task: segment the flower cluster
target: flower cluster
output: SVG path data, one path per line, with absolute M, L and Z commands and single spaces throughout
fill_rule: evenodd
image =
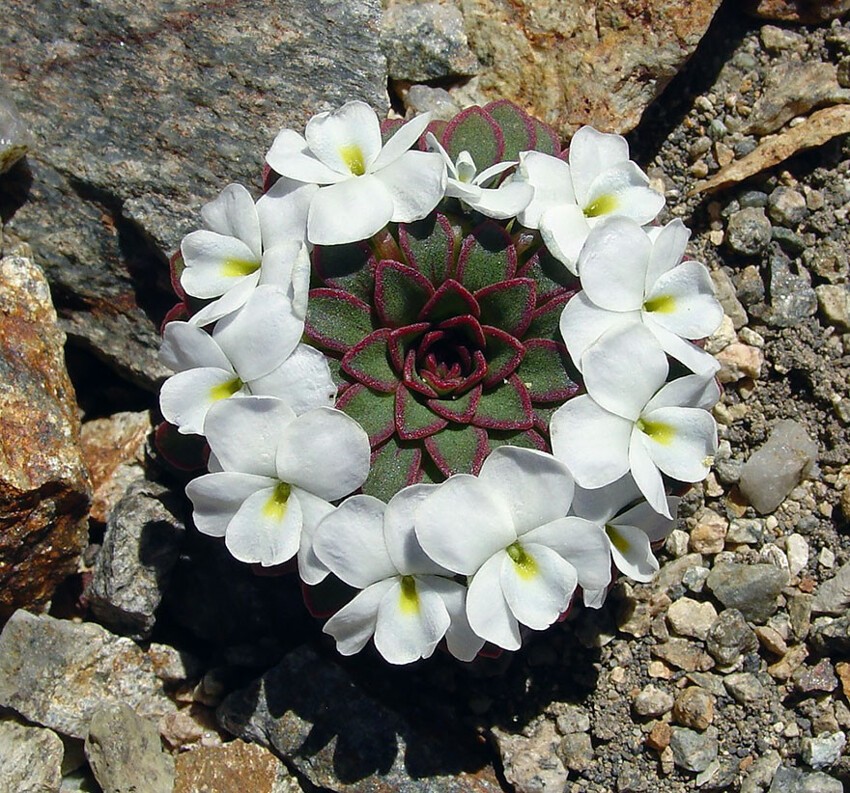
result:
M 472 660 L 486 644 L 514 651 L 528 630 L 545 630 L 568 612 L 577 596 L 590 608 L 601 607 L 616 571 L 645 582 L 659 569 L 652 549 L 675 525 L 675 486 L 705 477 L 718 441 L 710 409 L 717 400 L 716 363 L 697 343 L 715 330 L 723 316 L 704 265 L 683 259 L 689 234 L 681 221 L 653 225 L 665 202 L 630 158 L 624 138 L 582 127 L 564 152 L 553 130 L 507 101 L 468 109 L 446 124 L 428 117 L 382 123 L 364 102 L 351 102 L 310 119 L 303 133 L 281 130 L 268 153 L 264 195 L 255 201 L 243 186 L 231 185 L 201 211 L 206 228 L 187 234 L 173 263 L 174 286 L 181 299 L 164 324 L 162 358 L 176 373 L 162 385 L 160 447 L 176 463 L 192 437 L 204 441 L 206 472 L 188 482 L 197 529 L 223 540 L 234 558 L 266 567 L 294 563 L 314 605 L 333 582 L 346 584 L 347 598 L 332 605 L 325 629 L 345 656 L 359 651 L 371 640 L 385 660 L 399 665 L 430 656 L 441 643 L 459 660 Z

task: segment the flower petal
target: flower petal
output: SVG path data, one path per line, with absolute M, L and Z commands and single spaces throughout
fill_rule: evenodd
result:
M 418 484 L 403 488 L 389 500 L 384 517 L 384 537 L 389 555 L 398 571 L 404 575 L 424 574 L 449 575 L 450 572 L 430 559 L 422 549 L 414 531 L 414 513 L 425 498 L 436 490 L 437 485 L 425 484 Z
M 290 356 L 272 372 L 250 382 L 250 389 L 253 394 L 273 396 L 281 399 L 289 405 L 297 416 L 314 408 L 325 406 L 332 407 L 335 403 L 337 388 L 332 378 L 328 361 L 323 353 L 307 344 L 299 344 Z
M 644 225 L 652 221 L 664 206 L 665 200 L 663 196 L 648 186 L 648 178 L 634 162 L 629 161 L 606 170 L 594 179 L 581 206 L 589 217 L 601 217 L 605 215 L 616 215 L 629 217 L 640 225 Z
M 260 256 L 256 254 L 241 240 L 206 230 L 199 230 L 186 235 L 181 244 L 181 251 L 186 267 L 180 277 L 180 283 L 187 294 L 200 298 L 212 298 L 220 296 L 238 282 L 251 278 L 256 281 L 261 262 Z
M 307 235 L 310 242 L 319 245 L 335 245 L 367 239 L 384 227 L 394 214 L 393 196 L 381 180 L 371 174 L 360 177 L 348 179 L 337 184 L 320 188 L 314 197 L 310 209 L 307 227 Z M 351 207 L 357 207 L 357 212 L 352 214 Z
M 255 492 L 272 487 L 276 484 L 276 480 L 266 477 L 230 472 L 219 472 L 205 474 L 190 481 L 186 487 L 186 494 L 193 503 L 193 521 L 196 527 L 201 533 L 215 537 L 223 537 L 228 524 L 244 501 Z
M 376 649 L 388 662 L 397 665 L 411 663 L 421 658 L 429 658 L 450 625 L 450 618 L 444 602 L 438 593 L 423 585 L 418 578 L 397 579 L 392 588 L 387 591 L 379 604 L 374 639 Z
M 715 421 L 709 412 L 698 408 L 680 407 L 662 407 L 643 414 L 637 427 L 642 428 L 643 442 L 654 463 L 665 474 L 681 481 L 694 482 L 702 480 L 708 473 L 711 460 L 717 449 L 717 430 Z
M 431 112 L 426 112 L 415 117 L 401 126 L 385 144 L 372 166 L 373 172 L 382 170 L 397 160 L 415 144 L 425 131 L 431 119 Z
M 583 126 L 573 136 L 569 145 L 569 161 L 575 193 L 579 201 L 585 204 L 591 184 L 600 173 L 629 160 L 628 142 L 620 135 L 600 132 L 589 126 Z
M 369 105 L 361 101 L 349 101 L 336 110 L 315 115 L 307 123 L 305 129 L 305 139 L 312 153 L 334 171 L 359 177 L 369 171 L 380 151 L 382 143 L 379 122 L 375 113 Z
M 277 485 L 256 492 L 245 500 L 227 526 L 224 544 L 237 560 L 247 563 L 258 563 L 265 567 L 281 564 L 296 555 L 301 541 L 302 513 L 297 497 Z
M 716 404 L 720 396 L 719 386 L 715 378 L 711 376 L 703 376 L 694 374 L 678 378 L 666 383 L 646 405 L 643 412 L 648 412 L 660 407 L 697 407 L 708 411 Z
M 517 564 L 506 552 L 502 560 L 500 574 L 500 583 L 506 601 L 513 614 L 520 623 L 536 630 L 542 630 L 551 626 L 566 609 L 577 585 L 576 568 L 547 546 L 524 542 L 522 562 Z
M 626 217 L 611 217 L 593 227 L 577 260 L 582 286 L 589 300 L 601 308 L 613 311 L 639 311 L 644 303 L 644 288 L 647 268 L 652 250 L 652 243 L 638 224 Z
M 532 186 L 519 182 L 508 182 L 496 189 L 480 188 L 479 196 L 473 200 L 467 200 L 468 205 L 488 217 L 501 220 L 514 217 L 526 207 L 533 198 L 534 192 Z
M 493 554 L 516 540 L 511 509 L 500 493 L 475 477 L 468 475 L 456 475 L 449 478 L 423 500 L 415 514 L 415 530 L 421 546 L 429 557 L 447 569 L 465 575 L 472 575 Z
M 667 518 L 657 512 L 644 500 L 609 521 L 611 525 L 618 526 L 625 525 L 637 527 L 648 536 L 650 543 L 657 542 L 666 538 L 675 526 L 675 518 Z M 673 496 L 667 496 L 667 502 L 670 513 L 675 516 L 681 499 Z
M 517 650 L 521 645 L 519 623 L 509 607 L 502 590 L 501 579 L 501 571 L 504 560 L 509 558 L 504 550 L 500 550 L 484 563 L 470 581 L 466 601 L 467 618 L 472 631 L 481 638 L 507 650 Z
M 643 314 L 644 325 L 649 328 L 655 336 L 664 351 L 700 377 L 712 378 L 720 368 L 720 364 L 714 356 L 692 342 L 677 335 L 660 326 L 651 314 Z
M 363 589 L 378 581 L 395 576 L 399 573 L 387 551 L 384 539 L 384 518 L 385 504 L 372 496 L 356 495 L 346 500 L 320 523 L 314 534 L 313 547 L 316 556 L 335 575 L 347 584 L 356 588 Z
M 574 275 L 578 274 L 577 262 L 584 244 L 591 229 L 581 209 L 576 204 L 569 204 L 555 206 L 544 211 L 539 220 L 539 227 L 541 235 L 550 253 L 559 261 Z
M 705 266 L 695 261 L 686 261 L 660 276 L 646 295 L 643 308 L 659 325 L 684 338 L 697 339 L 711 335 L 719 326 L 723 316 L 723 308 L 715 297 L 709 272 Z
M 520 223 L 528 228 L 538 229 L 541 216 L 546 210 L 556 206 L 576 203 L 572 185 L 570 166 L 561 159 L 536 151 L 521 152 L 519 165 L 513 180 L 531 185 L 534 189 L 533 199 L 523 211 L 518 214 L 517 218 Z
M 252 276 L 241 280 L 234 284 L 219 298 L 206 305 L 189 319 L 189 323 L 200 328 L 208 326 L 222 318 L 239 310 L 245 303 L 257 286 L 259 278 L 259 272 Z
M 277 478 L 275 466 L 275 455 L 281 430 L 295 418 L 292 410 L 282 401 L 271 397 L 255 396 L 245 396 L 238 399 L 222 400 L 210 409 L 205 424 L 205 432 L 210 447 L 225 470 L 273 477 Z
M 325 579 L 329 570 L 316 556 L 313 545 L 316 529 L 323 519 L 333 512 L 335 508 L 330 503 L 299 488 L 295 488 L 295 493 L 302 512 L 302 525 L 301 540 L 297 554 L 298 570 L 302 581 L 309 585 L 316 585 Z
M 646 291 L 648 291 L 660 276 L 669 270 L 677 266 L 682 260 L 690 235 L 690 231 L 678 217 L 661 228 L 653 229 L 655 233 L 651 235 L 653 246 L 648 267 L 646 273 Z
M 503 497 L 511 512 L 515 531 L 520 538 L 527 532 L 539 526 L 566 515 L 570 506 L 574 489 L 574 482 L 566 466 L 550 454 L 531 449 L 503 446 L 494 450 L 485 461 L 478 478 Z
M 606 332 L 620 329 L 628 325 L 640 324 L 641 319 L 640 311 L 629 312 L 609 311 L 600 308 L 590 301 L 585 292 L 581 291 L 572 297 L 563 310 L 560 320 L 560 331 L 574 364 L 581 372 L 581 360 L 586 350 Z
M 293 240 L 302 241 L 306 239 L 306 225 L 310 204 L 318 189 L 317 185 L 280 177 L 264 195 L 257 201 L 256 210 L 260 223 L 264 250 L 268 250 L 278 244 Z
M 577 484 L 585 488 L 598 488 L 617 480 L 629 470 L 628 447 L 633 423 L 603 409 L 587 395 L 572 398 L 556 411 L 549 422 L 554 456 L 566 464 Z M 604 438 L 605 442 L 600 444 L 600 438 Z
M 159 355 L 161 362 L 176 372 L 203 367 L 208 367 L 233 371 L 231 363 L 219 346 L 207 332 L 196 326 L 186 322 L 173 321 L 168 323 L 164 328 L 162 344 Z
M 632 433 L 629 445 L 629 462 L 631 474 L 644 497 L 654 510 L 667 518 L 672 519 L 662 478 L 645 445 L 643 433 L 635 427 Z
M 337 650 L 341 655 L 350 656 L 360 651 L 370 639 L 375 630 L 379 605 L 384 596 L 393 586 L 395 580 L 389 579 L 373 584 L 358 594 L 347 604 L 329 619 L 323 628 L 323 632 L 332 636 L 336 641 Z
M 255 257 L 259 257 L 262 251 L 260 226 L 254 201 L 248 190 L 242 185 L 234 183 L 227 186 L 216 199 L 204 205 L 201 210 L 201 216 L 209 229 L 222 235 L 233 237 L 242 241 L 250 248 Z
M 556 552 L 574 567 L 578 582 L 584 590 L 606 589 L 611 580 L 611 557 L 608 538 L 598 523 L 573 516 L 553 521 L 530 532 L 522 538 L 523 547 L 529 544 L 545 546 Z
M 343 173 L 337 171 L 320 161 L 310 150 L 305 139 L 294 130 L 284 129 L 276 137 L 266 156 L 266 162 L 275 172 L 298 182 L 316 184 L 331 184 L 349 178 L 350 174 L 347 170 Z
M 604 525 L 624 507 L 642 497 L 639 489 L 630 475 L 626 475 L 604 487 L 594 489 L 576 488 L 571 510 L 571 514 L 584 518 L 599 525 Z
M 608 331 L 586 350 L 581 361 L 587 392 L 602 407 L 624 418 L 636 420 L 643 408 L 665 381 L 668 373 L 668 362 L 665 354 L 653 333 L 641 324 L 622 327 Z
M 649 540 L 646 534 L 638 528 L 625 524 L 609 525 L 605 528 L 611 544 L 611 554 L 618 570 L 638 582 L 650 582 L 659 568 L 658 560 L 653 555 Z
M 451 622 L 446 634 L 447 649 L 457 659 L 468 662 L 473 660 L 478 654 L 484 644 L 484 639 L 475 634 L 470 625 L 467 616 L 466 609 L 467 587 L 451 580 L 434 576 L 428 576 L 423 579 L 430 588 L 439 593 L 449 614 Z
M 447 179 L 445 165 L 440 155 L 436 153 L 413 151 L 408 151 L 379 171 L 374 174 L 389 192 L 393 202 L 392 222 L 412 222 L 423 218 L 434 209 L 445 194 Z
M 219 320 L 213 332 L 213 338 L 227 355 L 236 371 L 243 380 L 248 381 L 266 375 L 282 363 L 291 353 L 299 343 L 304 323 L 295 314 L 291 300 L 282 288 L 274 286 L 258 286 L 248 299 L 242 309 Z
M 245 391 L 243 384 L 232 371 L 221 369 L 204 367 L 180 372 L 167 379 L 163 384 L 160 394 L 160 406 L 164 419 L 178 427 L 179 433 L 204 435 L 205 431 L 204 425 L 210 407 L 218 401 Z
M 370 449 L 368 437 L 359 423 L 340 411 L 329 407 L 320 407 L 298 416 L 280 432 L 276 461 L 276 467 L 279 478 L 327 500 L 332 501 L 347 495 L 362 485 L 369 473 Z

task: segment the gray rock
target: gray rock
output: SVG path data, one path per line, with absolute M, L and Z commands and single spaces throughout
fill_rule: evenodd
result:
M 834 733 L 822 735 L 812 738 L 804 738 L 801 743 L 801 756 L 804 762 L 817 770 L 828 767 L 836 763 L 840 757 L 843 749 L 846 744 L 846 735 L 842 730 Z
M 558 730 L 564 735 L 577 732 L 588 732 L 591 727 L 591 722 L 589 713 L 585 708 L 579 705 L 571 703 L 553 703 L 547 710 L 556 716 L 556 722 Z
M 850 602 L 850 563 L 846 563 L 838 569 L 832 578 L 820 585 L 812 601 L 812 614 L 827 614 L 837 616 L 842 615 Z
M 584 732 L 567 734 L 562 739 L 560 747 L 560 754 L 566 767 L 572 771 L 579 772 L 586 771 L 594 762 L 594 750 L 590 735 Z
M 417 84 L 411 86 L 404 96 L 405 107 L 414 114 L 432 112 L 432 118 L 436 120 L 450 120 L 462 109 L 445 89 L 439 87 L 435 88 L 427 85 Z
M 735 287 L 729 274 L 723 269 L 715 269 L 710 273 L 716 296 L 726 315 L 730 317 L 736 330 L 747 324 L 748 320 L 746 311 L 738 299 Z
M 736 665 L 742 655 L 755 650 L 758 644 L 756 636 L 752 629 L 748 626 L 742 613 L 737 608 L 728 608 L 721 612 L 709 631 L 706 641 L 706 648 L 710 655 L 723 667 L 728 667 Z
M 366 793 L 384 789 L 407 793 L 494 793 L 501 790 L 494 772 L 463 742 L 419 734 L 399 716 L 365 694 L 337 664 L 326 661 L 304 645 L 288 654 L 283 661 L 251 685 L 228 696 L 216 712 L 220 725 L 235 736 L 267 746 L 317 786 L 347 793 Z M 473 775 L 460 771 L 472 767 L 480 769 Z M 557 742 L 554 724 L 549 723 Z
M 26 154 L 31 144 L 31 138 L 25 123 L 19 114 L 12 99 L 0 92 L 0 174 L 7 171 Z
M 773 190 L 768 199 L 768 212 L 772 221 L 788 228 L 795 228 L 805 217 L 808 211 L 805 198 L 799 191 L 783 186 L 779 186 Z
M 705 770 L 699 773 L 695 779 L 695 784 L 700 790 L 709 791 L 726 791 L 730 790 L 738 774 L 738 763 L 732 759 L 721 762 L 717 759 L 714 759 Z
M 523 734 L 514 734 L 494 727 L 492 734 L 503 763 L 505 778 L 517 791 L 533 791 L 537 793 L 561 793 L 565 788 L 568 778 L 568 772 L 560 756 L 560 740 L 551 721 L 544 720 L 537 723 L 533 730 L 525 730 Z
M 137 715 L 133 709 L 121 702 L 98 710 L 93 714 L 85 744 L 85 754 L 97 781 L 105 793 L 171 793 L 174 783 L 174 759 L 163 751 L 158 730 L 154 722 Z
M 766 322 L 775 327 L 794 327 L 806 318 L 814 315 L 817 310 L 817 296 L 811 285 L 810 277 L 804 269 L 795 274 L 792 270 L 788 257 L 774 245 L 771 249 L 769 264 L 770 276 L 769 299 L 769 310 L 765 317 Z
M 761 793 L 770 783 L 781 764 L 781 757 L 778 751 L 771 750 L 756 759 L 741 783 L 741 793 Z
M 633 705 L 634 712 L 641 717 L 647 717 L 656 718 L 671 710 L 675 701 L 673 695 L 651 684 L 649 684 L 641 690 L 635 699 Z
M 16 169 L 3 191 L 27 197 L 3 229 L 7 239 L 30 241 L 47 273 L 67 333 L 133 381 L 152 389 L 168 372 L 157 360 L 159 320 L 174 299 L 168 286 L 166 261 L 186 232 L 199 228 L 199 206 L 215 197 L 228 182 L 238 181 L 259 190 L 264 156 L 281 126 L 301 129 L 309 116 L 359 97 L 384 113 L 388 105 L 386 62 L 379 43 L 380 0 L 283 0 L 270 6 L 261 0 L 249 0 L 228 6 L 226 13 L 204 13 L 150 0 L 128 5 L 121 0 L 61 7 L 51 0 L 9 0 L 4 5 L 2 54 L 21 115 L 40 143 L 27 159 L 28 169 Z
M 791 767 L 780 767 L 775 773 L 768 793 L 842 793 L 844 787 L 839 781 L 820 772 L 808 773 L 800 769 Z
M 764 529 L 762 520 L 745 519 L 744 518 L 732 520 L 726 538 L 729 543 L 734 544 L 758 545 L 762 543 L 764 539 Z M 741 469 L 739 469 L 739 479 Z
M 822 284 L 815 288 L 820 314 L 829 325 L 834 326 L 841 330 L 850 330 L 850 287 L 846 284 Z
M 714 728 L 710 728 L 703 734 L 687 728 L 673 726 L 670 744 L 675 765 L 686 770 L 694 772 L 703 772 L 717 758 L 718 750 L 717 732 Z
M 824 655 L 843 655 L 850 654 L 850 614 L 835 619 L 823 618 L 816 620 L 811 630 L 810 642 L 814 650 Z
M 99 620 L 115 631 L 139 639 L 148 638 L 155 623 L 155 614 L 178 556 L 185 531 L 181 515 L 185 508 L 181 499 L 165 486 L 144 480 L 131 485 L 126 494 L 112 510 L 101 549 L 86 594 L 93 611 Z
M 0 706 L 9 707 L 30 721 L 49 727 L 64 735 L 84 739 L 93 713 L 106 705 L 123 702 L 135 708 L 140 715 L 159 717 L 176 709 L 163 690 L 162 682 L 156 677 L 150 658 L 130 639 L 114 636 L 98 625 L 59 620 L 45 615 L 37 616 L 19 609 L 11 618 L 0 635 Z
M 52 793 L 58 789 L 61 782 L 64 748 L 61 738 L 49 729 L 21 724 L 15 721 L 4 719 L 0 721 L 0 789 L 9 793 Z
M 747 207 L 732 214 L 729 219 L 727 228 L 726 241 L 729 246 L 734 252 L 745 255 L 756 255 L 765 250 L 771 239 L 771 224 L 765 213 L 764 209 L 759 207 Z
M 760 514 L 767 514 L 776 509 L 804 475 L 810 471 L 818 456 L 818 447 L 799 423 L 789 419 L 779 422 L 773 429 L 766 443 L 747 460 L 743 467 L 739 484 L 742 493 Z
M 764 698 L 766 691 L 764 686 L 756 675 L 748 672 L 742 672 L 740 673 L 733 673 L 725 676 L 723 681 L 727 691 L 739 704 L 746 704 L 756 702 Z
M 477 74 L 481 67 L 475 55 L 469 48 L 461 12 L 452 5 L 445 5 L 434 2 L 390 5 L 383 17 L 381 25 L 381 44 L 387 59 L 388 72 L 392 79 L 414 82 L 422 82 L 449 77 L 470 76 Z
M 776 611 L 777 605 L 776 599 L 789 581 L 788 572 L 769 564 L 758 564 L 750 565 L 734 563 L 721 563 L 714 567 L 706 582 L 707 587 L 727 609 L 738 609 L 745 619 L 758 623 L 763 623 Z

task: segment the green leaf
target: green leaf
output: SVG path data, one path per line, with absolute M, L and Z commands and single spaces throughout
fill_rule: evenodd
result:
M 373 329 L 368 304 L 346 292 L 336 289 L 319 288 L 310 291 L 305 326 L 305 335 L 309 341 L 320 347 L 337 352 L 344 353 L 371 333 Z
M 314 272 L 322 284 L 348 292 L 367 303 L 371 303 L 374 285 L 374 274 L 376 263 L 368 246 L 364 243 L 329 246 L 317 246 L 313 251 L 311 257 Z
M 401 443 L 392 437 L 373 453 L 370 472 L 362 488 L 364 494 L 373 496 L 387 503 L 401 488 L 419 481 L 422 452 L 418 446 Z
M 490 388 L 496 385 L 512 374 L 520 363 L 524 354 L 524 345 L 512 336 L 496 328 L 485 326 L 486 349 L 485 354 L 488 366 L 487 375 L 483 382 L 485 388 Z
M 515 374 L 495 388 L 483 392 L 473 424 L 479 427 L 499 430 L 522 429 L 530 429 L 533 425 L 533 416 L 530 398 L 527 390 Z
M 468 289 L 474 292 L 496 283 L 513 278 L 516 271 L 517 255 L 512 239 L 502 226 L 489 220 L 479 226 L 467 237 L 463 240 L 457 266 L 457 279 Z
M 534 149 L 536 140 L 536 128 L 535 121 L 517 105 L 508 100 L 503 99 L 487 104 L 483 109 L 496 123 L 502 132 L 504 141 L 502 160 L 507 161 L 517 161 L 520 152 Z
M 338 399 L 336 407 L 361 424 L 368 435 L 372 448 L 382 442 L 392 434 L 395 428 L 394 419 L 394 394 L 373 391 L 358 382 L 349 386 Z
M 341 367 L 343 371 L 351 377 L 373 389 L 387 393 L 394 392 L 400 378 L 390 365 L 388 354 L 387 338 L 391 331 L 387 328 L 380 328 L 372 333 L 343 355 Z
M 524 267 L 519 271 L 518 276 L 533 279 L 537 286 L 537 298 L 539 303 L 549 300 L 566 290 L 577 291 L 581 288 L 579 279 L 568 271 L 565 266 L 551 255 L 546 248 L 541 246 Z
M 423 220 L 414 223 L 400 224 L 398 230 L 399 244 L 406 257 L 409 265 L 431 281 L 434 286 L 438 286 L 452 274 L 455 256 L 456 236 L 449 221 L 444 215 L 432 213 Z
M 480 308 L 471 292 L 459 283 L 449 278 L 439 287 L 420 313 L 420 320 L 434 323 L 464 315 L 469 315 L 477 318 L 480 314 Z
M 478 474 L 488 451 L 487 434 L 483 429 L 470 425 L 449 425 L 447 428 L 425 439 L 424 444 L 429 455 L 442 474 L 447 477 L 457 473 L 465 473 Z
M 517 371 L 517 375 L 526 387 L 533 402 L 562 403 L 577 393 L 579 386 L 568 373 L 569 359 L 566 348 L 563 344 L 551 340 L 535 339 L 526 341 L 525 348 L 525 355 Z
M 536 289 L 534 281 L 530 279 L 512 279 L 480 290 L 474 294 L 481 309 L 481 323 L 501 329 L 513 336 L 522 337 L 531 321 L 536 301 Z
M 557 156 L 561 150 L 561 146 L 559 137 L 556 131 L 550 126 L 535 118 L 531 118 L 535 128 L 536 137 L 534 149 L 540 152 L 554 156 Z
M 516 447 L 532 449 L 542 451 L 551 452 L 545 438 L 535 429 L 529 430 L 507 431 L 496 431 L 492 430 L 488 431 L 489 446 L 491 451 L 499 447 L 508 445 Z
M 457 160 L 458 155 L 463 151 L 469 152 L 479 172 L 503 160 L 504 142 L 502 133 L 495 121 L 479 107 L 474 106 L 464 110 L 452 119 L 446 127 L 441 142 L 453 161 Z
M 534 312 L 530 323 L 525 332 L 525 339 L 535 338 L 550 339 L 561 342 L 560 325 L 560 318 L 564 308 L 573 294 L 567 292 L 563 292 L 537 308 Z
M 454 399 L 446 398 L 428 399 L 428 407 L 439 416 L 456 423 L 468 424 L 476 412 L 482 388 L 478 385 Z
M 381 261 L 377 268 L 375 278 L 375 291 L 374 304 L 377 312 L 384 326 L 394 328 L 410 325 L 415 322 L 422 308 L 434 293 L 434 288 L 426 278 L 416 270 L 394 261 Z
M 404 440 L 420 440 L 441 430 L 446 426 L 448 422 L 430 410 L 426 405 L 421 403 L 412 392 L 401 384 L 396 391 L 395 408 L 395 419 L 397 431 L 400 438 Z

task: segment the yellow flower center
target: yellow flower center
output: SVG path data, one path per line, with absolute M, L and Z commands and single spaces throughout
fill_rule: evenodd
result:
M 585 216 L 589 218 L 593 218 L 608 214 L 614 211 L 617 206 L 617 201 L 615 196 L 609 194 L 605 194 L 598 197 L 588 205 L 583 210 Z
M 669 445 L 674 439 L 676 434 L 674 428 L 668 424 L 661 422 L 644 419 L 639 419 L 636 423 L 637 428 L 657 443 L 664 445 Z
M 665 313 L 672 313 L 676 306 L 674 297 L 669 295 L 660 295 L 644 302 L 643 309 L 648 312 Z
M 210 391 L 210 396 L 213 401 L 218 401 L 232 396 L 240 390 L 244 384 L 240 378 L 236 378 L 212 387 Z
M 287 483 L 283 482 L 279 482 L 274 489 L 272 494 L 264 506 L 263 511 L 264 515 L 270 519 L 279 522 L 284 519 L 288 506 L 288 501 L 291 491 L 291 486 Z
M 359 146 L 355 144 L 349 144 L 340 148 L 340 155 L 343 161 L 353 175 L 358 176 L 364 175 L 366 171 L 366 165 L 363 153 Z
M 617 531 L 616 527 L 606 523 L 605 530 L 607 535 L 611 543 L 620 553 L 625 554 L 629 548 L 629 544 L 626 538 Z
M 535 561 L 517 541 L 506 548 L 506 552 L 517 568 L 517 572 L 522 578 L 529 579 L 535 577 L 538 573 L 538 567 Z
M 222 268 L 222 272 L 225 277 L 241 277 L 249 275 L 257 271 L 261 265 L 260 261 L 235 258 L 224 259 Z
M 419 612 L 419 598 L 414 577 L 408 575 L 401 578 L 400 608 L 403 613 L 410 614 L 415 614 Z

